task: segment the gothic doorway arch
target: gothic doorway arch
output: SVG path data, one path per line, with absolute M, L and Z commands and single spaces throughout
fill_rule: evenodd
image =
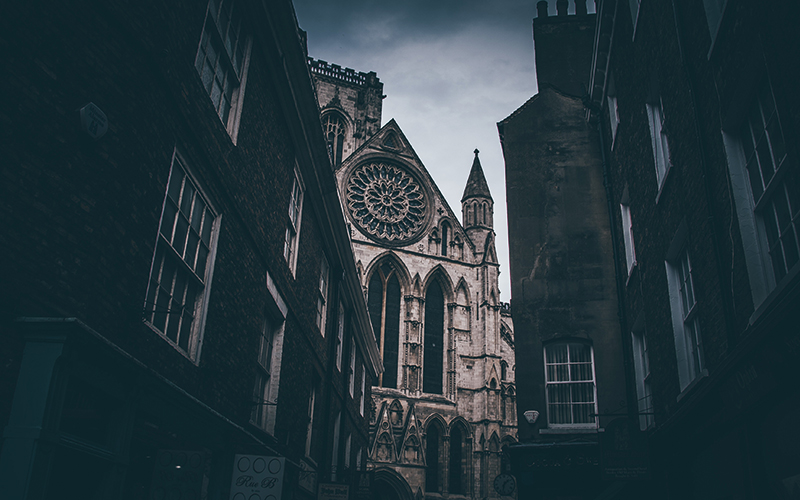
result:
M 375 469 L 371 496 L 373 500 L 413 500 L 413 494 L 411 489 L 405 479 L 392 469 L 385 468 Z

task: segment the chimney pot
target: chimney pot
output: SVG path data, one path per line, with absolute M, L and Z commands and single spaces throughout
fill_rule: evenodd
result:
M 568 14 L 568 4 L 569 4 L 568 0 L 557 0 L 556 3 L 557 11 L 557 15 L 560 16 L 567 16 Z
M 576 15 L 587 15 L 587 9 L 586 0 L 575 0 L 576 8 Z
M 540 18 L 544 18 L 548 17 L 548 4 L 547 0 L 542 0 L 537 3 L 537 16 Z

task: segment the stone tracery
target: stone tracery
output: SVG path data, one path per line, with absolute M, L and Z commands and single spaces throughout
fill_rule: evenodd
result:
M 389 164 L 373 162 L 358 166 L 349 177 L 347 188 L 347 205 L 353 218 L 361 229 L 374 238 L 391 242 L 400 242 L 413 239 L 422 232 L 427 206 L 427 200 L 421 185 L 412 175 L 400 168 Z

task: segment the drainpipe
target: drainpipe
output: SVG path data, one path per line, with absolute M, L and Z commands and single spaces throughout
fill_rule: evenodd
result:
M 623 353 L 623 361 L 625 372 L 628 416 L 634 421 L 638 421 L 638 406 L 630 403 L 637 401 L 635 394 L 631 389 L 631 384 L 627 382 L 634 379 L 632 371 L 632 361 L 633 357 L 629 347 L 629 339 L 627 335 L 629 329 L 626 312 L 624 291 L 625 285 L 621 272 L 620 259 L 617 243 L 617 234 L 613 212 L 614 206 L 612 200 L 611 180 L 605 145 L 605 128 L 601 110 L 597 114 L 599 138 L 603 171 L 603 184 L 605 188 L 610 231 L 611 237 L 616 282 L 618 313 Z

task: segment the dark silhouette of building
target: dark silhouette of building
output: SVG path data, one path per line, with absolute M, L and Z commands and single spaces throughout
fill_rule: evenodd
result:
M 800 459 L 796 452 L 800 437 L 797 424 L 800 405 L 797 364 L 800 341 L 799 293 L 800 169 L 797 150 L 800 101 L 797 91 L 800 11 L 795 2 L 781 0 L 767 3 L 732 0 L 650 2 L 605 0 L 599 6 L 587 117 L 600 128 L 610 190 L 628 373 L 638 405 L 631 405 L 650 448 L 653 484 L 646 498 L 797 498 L 800 493 Z
M 547 2 L 539 2 L 539 14 L 533 25 L 539 93 L 497 125 L 505 158 L 510 247 L 512 308 L 516 334 L 519 432 L 520 444 L 510 447 L 513 471 L 518 481 L 520 498 L 594 498 L 606 489 L 601 468 L 601 437 L 616 416 L 625 414 L 627 397 L 618 311 L 612 242 L 597 129 L 586 123 L 582 96 L 589 78 L 596 15 L 586 13 L 586 3 L 579 1 L 576 14 L 567 16 L 567 1 L 559 2 L 557 16 L 547 16 Z
M 366 466 L 370 388 L 382 368 L 356 269 L 302 42 L 290 1 L 213 0 L 206 2 L 13 3 L 5 5 L 0 27 L 4 57 L 0 111 L 0 211 L 4 225 L 0 235 L 0 429 L 0 494 L 4 499 L 99 498 L 230 498 L 245 464 L 234 458 L 238 454 L 274 457 L 283 498 L 317 498 L 317 483 L 346 482 Z M 254 458 L 253 477 L 265 470 Z
M 507 166 L 513 304 L 518 359 L 534 359 L 518 379 L 520 413 L 550 397 L 550 369 L 536 335 L 561 329 L 569 307 L 552 312 L 547 306 L 567 294 L 593 290 L 575 279 L 545 275 L 559 242 L 570 242 L 557 264 L 581 254 L 583 269 L 612 252 L 616 280 L 598 291 L 618 316 L 616 348 L 609 349 L 627 379 L 627 390 L 618 389 L 621 406 L 606 403 L 600 392 L 603 376 L 596 374 L 601 429 L 597 467 L 567 475 L 585 456 L 580 439 L 547 449 L 564 451 L 539 458 L 534 451 L 544 438 L 521 424 L 522 443 L 511 451 L 520 484 L 542 491 L 557 478 L 563 487 L 542 492 L 544 498 L 797 498 L 800 493 L 800 461 L 796 452 L 800 437 L 796 422 L 800 407 L 800 378 L 795 367 L 800 344 L 800 277 L 800 175 L 797 140 L 800 99 L 795 91 L 800 40 L 796 35 L 800 12 L 791 1 L 760 3 L 739 0 L 669 1 L 598 1 L 590 68 L 583 97 L 553 90 L 588 61 L 584 52 L 575 48 L 581 37 L 566 27 L 554 33 L 573 33 L 566 38 L 540 44 L 540 26 L 550 22 L 570 26 L 570 15 L 547 19 L 542 9 L 534 26 L 541 93 L 499 125 Z M 577 210 L 593 231 L 554 233 Z M 577 184 L 569 166 L 595 166 L 594 177 Z M 605 480 L 604 488 L 580 490 L 566 479 Z M 541 467 L 557 472 L 528 484 L 524 474 Z M 581 253 L 593 234 L 604 235 L 595 252 Z M 597 318 L 590 307 L 581 307 L 582 318 Z M 622 415 L 603 426 L 606 413 Z M 595 343 L 595 364 L 598 370 L 602 359 Z M 583 124 L 574 115 L 584 106 Z M 557 53 L 574 60 L 560 64 Z

